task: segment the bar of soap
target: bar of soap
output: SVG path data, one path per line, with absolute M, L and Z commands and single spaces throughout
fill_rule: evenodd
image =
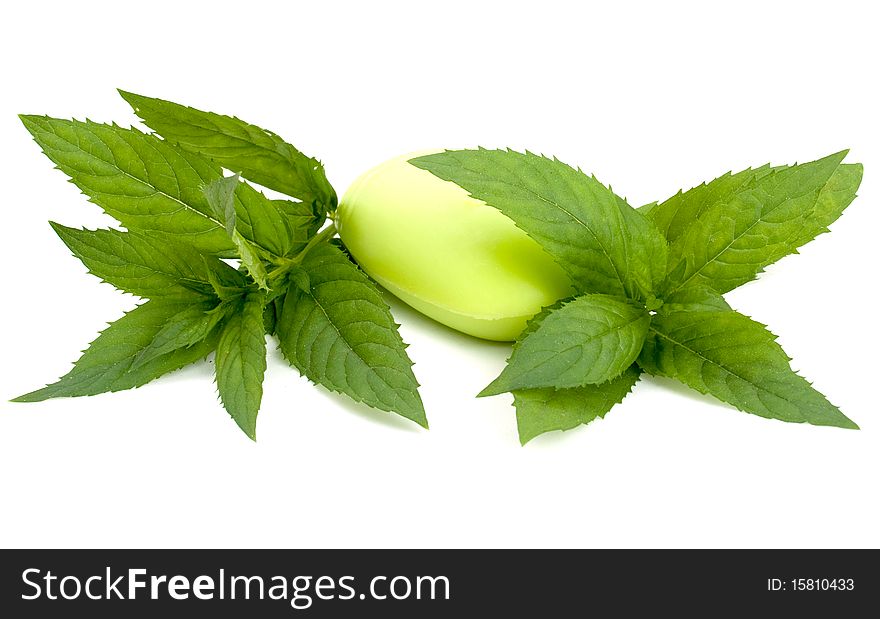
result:
M 527 320 L 546 306 L 572 293 L 569 277 L 542 248 L 499 211 L 469 196 L 466 191 L 408 163 L 411 158 L 429 153 L 419 152 L 392 159 L 366 172 L 351 185 L 339 204 L 336 222 L 340 237 L 361 268 L 387 290 L 420 312 L 449 327 L 480 338 L 502 341 L 514 340 L 524 328 Z

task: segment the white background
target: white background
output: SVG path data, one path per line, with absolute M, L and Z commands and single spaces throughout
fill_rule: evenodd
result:
M 0 21 L 3 94 L 0 98 L 0 160 L 3 172 L 3 337 L 0 397 L 0 546 L 256 547 L 750 547 L 880 547 L 880 415 L 877 391 L 878 262 L 880 169 L 877 14 L 868 2 L 604 3 L 485 3 L 448 1 L 440 3 L 187 3 L 6 3 Z M 509 396 L 477 400 L 473 396 L 501 369 L 509 347 L 456 335 L 394 302 L 420 380 L 432 430 L 351 404 L 310 385 L 271 351 L 256 444 L 245 438 L 217 402 L 209 363 L 200 364 L 131 392 L 24 405 L 4 401 L 57 378 L 103 325 L 136 302 L 89 276 L 51 231 L 46 220 L 94 227 L 108 222 L 41 154 L 14 114 L 40 113 L 130 124 L 135 119 L 115 87 L 233 114 L 273 130 L 322 161 L 340 194 L 361 171 L 393 155 L 430 147 L 508 146 L 549 153 L 595 174 L 638 205 L 748 165 L 811 160 L 846 147 L 867 168 L 859 197 L 829 233 L 728 297 L 736 308 L 771 326 L 799 369 L 863 428 L 860 432 L 786 424 L 743 414 L 666 381 L 647 379 L 605 421 L 519 447 Z

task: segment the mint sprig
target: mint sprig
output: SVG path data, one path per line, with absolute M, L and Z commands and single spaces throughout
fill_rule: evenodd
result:
M 61 380 L 15 399 L 27 403 L 55 397 L 80 396 L 133 388 L 215 353 L 215 373 L 220 400 L 238 426 L 254 439 L 266 365 L 266 336 L 278 334 L 283 352 L 295 367 L 315 382 L 371 406 L 396 413 L 428 427 L 411 363 L 389 310 L 375 286 L 334 243 L 335 227 L 327 222 L 338 202 L 319 162 L 306 156 L 275 134 L 232 118 L 130 93 L 121 93 L 156 134 L 87 121 L 21 115 L 22 122 L 48 157 L 87 197 L 127 229 L 82 230 L 52 223 L 53 230 L 96 277 L 147 301 L 107 327 Z M 270 199 L 241 177 L 291 196 L 291 200 Z
M 765 166 L 723 176 L 662 202 L 634 209 L 594 178 L 557 160 L 528 153 L 481 149 L 450 151 L 413 158 L 411 163 L 459 186 L 513 220 L 568 272 L 579 296 L 547 308 L 533 319 L 514 345 L 505 370 L 481 395 L 513 392 L 520 438 L 524 443 L 544 432 L 569 429 L 603 416 L 630 391 L 642 372 L 673 378 L 702 393 L 711 394 L 745 412 L 779 420 L 849 428 L 858 427 L 790 367 L 790 361 L 767 328 L 730 308 L 721 295 L 755 278 L 763 269 L 821 234 L 853 200 L 862 177 L 862 165 L 842 163 L 846 150 L 810 163 L 777 167 Z

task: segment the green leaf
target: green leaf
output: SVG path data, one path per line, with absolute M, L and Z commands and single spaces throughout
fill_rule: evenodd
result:
M 706 209 L 720 201 L 727 200 L 738 191 L 744 189 L 749 183 L 766 175 L 773 170 L 768 164 L 756 169 L 747 169 L 737 173 L 727 173 L 708 183 L 704 183 L 685 192 L 680 192 L 663 202 L 644 206 L 638 210 L 649 217 L 670 243 L 677 240 L 687 229 L 690 225 L 704 213 Z
M 540 434 L 556 430 L 567 430 L 589 422 L 598 417 L 603 417 L 614 405 L 622 400 L 638 380 L 641 370 L 634 363 L 619 376 L 607 382 L 595 385 L 563 389 L 546 388 L 517 390 L 513 392 L 520 441 L 523 445 Z M 535 332 L 547 316 L 570 301 L 565 299 L 545 308 L 541 312 L 531 319 L 513 347 L 515 351 L 529 335 Z
M 315 233 L 323 218 L 318 221 L 310 208 L 307 213 L 302 212 L 308 208 L 300 203 L 287 200 L 271 200 L 246 183 L 239 182 L 237 175 L 232 177 L 221 177 L 206 186 L 207 198 L 216 212 L 218 204 L 223 207 L 222 216 L 218 213 L 218 217 L 225 225 L 228 233 L 230 229 L 240 232 L 245 239 L 268 254 L 278 256 L 289 256 L 300 252 Z M 214 185 L 218 186 L 214 189 L 209 189 Z M 230 205 L 230 200 L 234 200 L 234 204 Z
M 732 309 L 721 294 L 706 286 L 695 286 L 685 288 L 666 297 L 660 311 L 667 312 L 686 310 L 690 311 L 726 311 Z
M 481 392 L 480 396 L 495 395 L 513 390 L 550 387 L 560 389 L 601 383 L 618 376 L 635 361 L 642 347 L 650 320 L 649 312 L 625 300 L 605 295 L 583 295 L 550 312 L 533 331 L 529 333 L 515 346 L 504 370 L 499 377 Z
M 221 331 L 215 358 L 215 371 L 218 390 L 223 405 L 241 429 L 252 439 L 256 439 L 256 422 L 262 396 L 262 384 L 266 367 L 266 347 L 263 317 L 264 299 L 263 293 L 251 293 L 245 297 L 242 303 L 227 319 Z
M 277 313 L 276 308 L 277 307 L 276 300 L 266 302 L 263 313 L 263 321 L 265 333 L 268 335 L 275 335 L 275 329 Z
M 293 266 L 288 273 L 289 282 L 304 292 L 309 293 L 311 289 L 311 282 L 308 273 L 302 268 L 297 266 Z
M 179 150 L 153 136 L 115 126 L 34 116 L 21 116 L 22 121 L 47 156 L 96 204 L 128 228 L 153 236 L 157 233 L 170 235 L 203 252 L 227 256 L 233 246 L 210 208 L 201 190 L 202 186 L 220 176 L 219 168 L 202 158 Z
M 747 169 L 735 174 L 728 173 L 708 183 L 678 194 L 659 204 L 653 202 L 638 209 L 642 214 L 648 215 L 670 242 L 677 240 L 688 228 L 693 221 L 697 219 L 711 206 L 730 197 L 771 172 L 784 169 L 787 165 L 773 168 L 767 165 L 755 169 Z M 861 164 L 840 164 L 820 192 L 815 206 L 804 219 L 802 231 L 792 243 L 792 247 L 800 247 L 827 230 L 828 226 L 839 217 L 842 212 L 854 199 L 862 178 L 863 168 Z
M 709 286 L 723 293 L 755 278 L 767 265 L 796 250 L 799 239 L 809 235 L 818 226 L 809 219 L 817 207 L 820 194 L 838 168 L 846 152 L 844 151 L 811 163 L 775 169 L 753 178 L 734 193 L 721 199 L 705 209 L 680 235 L 670 246 L 668 262 L 670 274 L 666 286 L 666 295 L 696 283 Z
M 636 283 L 630 287 L 630 297 L 650 303 L 655 299 L 665 278 L 668 252 L 668 243 L 652 221 L 634 209 L 623 198 L 618 198 L 618 204 L 629 234 L 626 250 L 629 277 Z
M 245 269 L 262 289 L 269 291 L 268 276 L 258 249 L 241 235 L 237 228 L 237 218 L 235 206 L 236 189 L 241 185 L 237 176 L 222 178 L 206 185 L 204 191 L 209 203 L 235 246 L 237 255 Z
M 268 275 L 259 255 L 254 247 L 236 232 L 234 240 L 241 263 L 260 288 L 266 291 L 269 291 Z
M 639 213 L 594 178 L 559 161 L 528 153 L 481 149 L 443 152 L 414 158 L 409 162 L 445 180 L 454 182 L 476 198 L 499 210 L 539 243 L 568 273 L 580 292 L 601 293 L 645 299 L 653 295 L 660 277 L 666 251 L 665 241 L 659 231 Z
M 299 253 L 313 236 L 319 231 L 326 221 L 327 215 L 322 207 L 317 207 L 304 203 L 286 200 L 275 199 L 271 201 L 286 220 L 288 233 L 291 246 L 286 255 L 290 256 Z
M 209 204 L 230 238 L 235 235 L 237 219 L 235 205 L 235 192 L 240 183 L 238 174 L 231 177 L 224 177 L 211 182 L 205 186 L 204 191 Z
M 518 390 L 513 392 L 519 438 L 523 445 L 541 434 L 553 431 L 568 430 L 589 423 L 597 418 L 603 418 L 608 411 L 628 394 L 639 379 L 640 371 L 636 365 L 632 365 L 619 376 L 605 383 L 565 389 L 544 388 L 540 389 Z
M 91 273 L 121 290 L 146 298 L 170 297 L 191 298 L 195 295 L 213 296 L 211 278 L 235 279 L 235 270 L 215 257 L 203 256 L 188 246 L 165 239 L 148 237 L 135 232 L 124 232 L 113 229 L 88 230 L 71 228 L 50 221 L 53 229 L 73 253 L 84 263 Z
M 21 116 L 22 121 L 46 154 L 91 200 L 128 228 L 155 238 L 157 234 L 167 235 L 202 252 L 228 257 L 233 255 L 234 247 L 214 209 L 210 205 L 201 188 L 223 177 L 221 168 L 216 164 L 195 154 L 183 151 L 156 137 L 116 126 L 35 116 Z M 244 238 L 271 253 L 281 256 L 300 251 L 317 225 L 313 218 L 305 216 L 302 211 L 309 208 L 292 202 L 268 199 L 248 184 L 241 183 L 236 192 L 236 228 Z
M 144 123 L 171 142 L 186 150 L 200 154 L 254 182 L 296 198 L 309 205 L 320 203 L 327 210 L 336 209 L 336 195 L 326 178 L 323 167 L 318 160 L 308 157 L 273 133 L 242 121 L 236 118 L 203 111 L 159 99 L 142 96 L 120 90 L 120 94 L 131 106 Z
M 132 369 L 136 369 L 163 355 L 182 348 L 188 348 L 200 343 L 210 336 L 215 328 L 224 317 L 227 309 L 225 305 L 219 306 L 215 303 L 200 302 L 185 307 L 175 314 L 170 316 L 153 340 L 138 356 L 132 365 Z
M 19 397 L 14 400 L 20 402 L 35 402 L 57 397 L 71 397 L 118 391 L 140 386 L 174 370 L 181 368 L 207 356 L 216 346 L 216 337 L 210 337 L 188 348 L 182 348 L 163 354 L 133 369 L 134 360 L 151 344 L 170 318 L 188 306 L 184 302 L 158 301 L 149 301 L 134 309 L 112 324 L 94 340 L 76 363 L 73 369 L 55 383 Z
M 677 379 L 700 393 L 710 394 L 742 411 L 773 419 L 847 428 L 857 428 L 856 424 L 846 417 L 809 383 L 790 368 L 788 357 L 776 342 L 776 337 L 762 325 L 734 311 L 712 310 L 708 311 L 686 308 L 680 311 L 660 312 L 653 318 L 650 330 L 638 363 L 648 373 Z
M 295 284 L 288 288 L 276 326 L 282 352 L 291 364 L 312 381 L 378 409 L 397 413 L 425 427 L 427 421 L 410 360 L 388 307 L 373 284 L 335 245 L 324 243 L 314 246 L 306 255 L 301 266 L 308 273 L 310 288 L 308 293 Z
M 208 280 L 216 297 L 223 301 L 228 301 L 239 299 L 249 291 L 250 283 L 246 276 L 241 272 L 223 263 L 226 268 L 220 271 L 215 271 L 209 268 L 208 271 Z M 209 264 L 214 258 L 202 255 L 204 262 Z
M 859 164 L 841 164 L 820 192 L 815 206 L 805 218 L 800 232 L 797 237 L 792 243 L 794 247 L 799 247 L 814 239 L 818 235 L 828 231 L 828 226 L 836 220 L 855 198 L 863 176 L 863 166 Z

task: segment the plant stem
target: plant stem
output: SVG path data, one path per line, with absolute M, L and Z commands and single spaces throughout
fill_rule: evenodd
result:
M 293 258 L 280 258 L 275 261 L 277 266 L 267 274 L 270 281 L 277 280 L 302 262 L 310 250 L 320 243 L 330 239 L 338 232 L 333 222 L 309 240 L 305 247 Z
M 335 224 L 331 222 L 327 227 L 322 230 L 311 239 L 310 239 L 305 247 L 292 260 L 292 264 L 300 264 L 310 250 L 316 245 L 324 241 L 332 238 L 337 232 Z

